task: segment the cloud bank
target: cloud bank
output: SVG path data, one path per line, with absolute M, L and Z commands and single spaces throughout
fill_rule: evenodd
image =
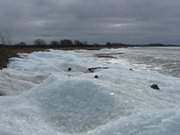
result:
M 43 38 L 49 40 L 59 40 L 65 38 L 78 39 L 90 42 L 105 42 L 109 41 L 131 43 L 150 43 L 154 42 L 169 43 L 180 43 L 180 11 L 179 13 L 180 5 L 180 1 L 178 0 L 116 0 L 46 0 L 0 0 L 0 31 L 8 31 L 11 35 L 14 41 L 18 41 L 22 40 L 27 41 L 31 41 L 38 38 Z

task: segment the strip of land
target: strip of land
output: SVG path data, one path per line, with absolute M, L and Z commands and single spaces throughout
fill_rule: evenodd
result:
M 36 51 L 43 51 L 46 49 L 42 48 L 38 48 L 34 47 L 30 48 L 19 48 L 11 47 L 13 48 L 9 47 L 0 47 L 0 69 L 5 68 L 6 68 L 9 61 L 9 58 L 13 57 L 17 57 L 18 55 L 16 54 L 21 53 L 30 53 Z
M 98 44 L 83 44 L 80 42 L 76 42 L 78 43 L 74 44 L 68 40 L 62 40 L 64 41 L 60 44 L 55 42 L 53 42 L 50 44 L 46 45 L 40 42 L 39 44 L 29 45 L 24 44 L 10 45 L 6 45 L 0 44 L 0 69 L 6 68 L 9 61 L 9 58 L 14 57 L 18 57 L 17 53 L 30 53 L 36 51 L 44 51 L 50 49 L 70 50 L 82 49 L 89 50 L 97 50 L 105 48 L 115 48 L 113 49 L 119 48 L 136 47 L 180 47 L 180 45 L 173 45 L 155 44 L 137 45 L 133 45 L 120 43 L 116 43 Z M 107 55 L 99 55 L 99 57 L 113 57 L 106 54 Z
M 14 57 L 18 57 L 18 53 L 30 53 L 36 51 L 45 51 L 49 49 L 53 49 L 66 50 L 75 50 L 79 49 L 92 50 L 97 50 L 105 48 L 118 48 L 127 47 L 125 46 L 110 46 L 112 47 L 102 46 L 95 45 L 89 46 L 71 46 L 63 47 L 46 45 L 45 47 L 45 45 L 37 46 L 32 45 L 26 46 L 15 45 L 13 46 L 7 46 L 3 45 L 1 46 L 0 47 L 0 69 L 6 68 L 9 61 L 9 58 Z

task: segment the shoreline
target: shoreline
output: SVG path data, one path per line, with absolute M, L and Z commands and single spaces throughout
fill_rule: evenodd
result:
M 62 50 L 94 50 L 107 49 L 111 49 L 128 48 L 132 48 L 136 47 L 141 48 L 157 47 L 161 47 L 165 48 L 170 46 L 153 46 L 151 45 L 147 46 L 136 46 L 138 45 L 132 46 L 121 46 L 123 45 L 117 46 L 69 46 L 65 47 L 55 46 L 47 45 L 37 46 L 33 45 L 25 46 L 16 45 L 12 46 L 6 45 L 8 46 L 3 45 L 1 46 L 0 47 L 0 70 L 4 69 L 2 68 L 7 68 L 7 66 L 9 62 L 9 58 L 16 57 L 18 57 L 18 53 L 30 53 L 38 51 L 48 51 L 49 49 Z M 171 46 L 172 47 L 180 47 L 180 46 Z
M 17 48 L 11 48 L 3 47 L 1 48 L 0 49 L 0 70 L 4 69 L 2 68 L 7 68 L 8 62 L 9 64 L 9 58 L 16 57 L 18 57 L 18 53 L 31 53 L 35 51 L 44 51 L 47 49 L 39 48 L 21 48 L 23 49 Z
M 42 47 L 36 46 L 22 46 L 24 47 L 20 46 L 0 46 L 0 70 L 4 69 L 2 68 L 7 68 L 7 66 L 9 62 L 9 58 L 16 57 L 18 57 L 18 53 L 30 53 L 38 51 L 47 51 L 49 49 L 66 50 L 81 50 L 79 49 L 86 50 L 98 50 L 106 48 L 110 49 L 112 48 L 116 49 L 114 48 L 126 48 L 124 47 L 118 47 L 120 46 L 114 47 L 98 47 L 94 46 L 90 47 L 62 47 L 40 46 Z

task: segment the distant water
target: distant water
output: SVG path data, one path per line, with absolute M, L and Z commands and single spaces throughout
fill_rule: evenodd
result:
M 129 48 L 126 50 L 124 55 L 121 56 L 125 58 L 126 58 L 132 63 L 140 65 L 138 64 L 140 64 L 146 67 L 146 68 L 158 71 L 162 73 L 177 77 L 180 77 L 180 47 L 168 47 L 160 48 L 162 47 L 154 48 L 145 48 L 141 47 L 143 48 Z

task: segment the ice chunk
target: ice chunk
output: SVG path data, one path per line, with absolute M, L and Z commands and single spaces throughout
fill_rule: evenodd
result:
M 98 84 L 91 80 L 71 79 L 73 80 L 61 81 L 57 81 L 53 83 L 45 88 L 41 89 L 41 87 L 35 91 L 30 97 L 31 101 L 38 105 L 41 110 L 43 115 L 46 119 L 47 123 L 51 124 L 55 128 L 64 132 L 83 132 L 94 129 L 101 125 L 108 123 L 111 120 L 120 115 L 118 106 L 115 96 L 112 96 L 109 89 Z

